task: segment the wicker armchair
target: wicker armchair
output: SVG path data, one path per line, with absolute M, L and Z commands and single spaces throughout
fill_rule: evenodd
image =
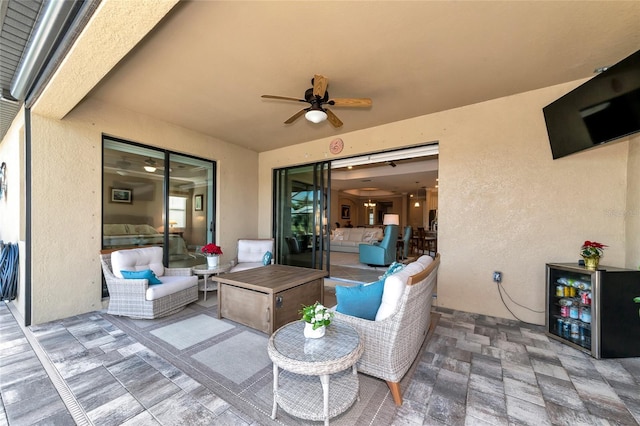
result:
M 108 314 L 132 317 L 133 318 L 152 319 L 169 315 L 181 310 L 188 304 L 198 300 L 198 276 L 192 276 L 191 268 L 163 268 L 163 273 L 157 277 L 164 283 L 150 290 L 147 279 L 126 279 L 115 276 L 112 270 L 111 254 L 101 254 L 100 258 L 104 275 L 109 292 Z M 160 259 L 162 255 L 162 247 L 150 247 L 132 250 L 140 250 L 159 249 Z
M 440 261 L 439 253 L 432 262 L 420 272 L 408 277 L 405 288 L 395 311 L 391 316 L 379 321 L 371 321 L 335 312 L 335 319 L 350 324 L 359 332 L 364 344 L 364 352 L 358 364 L 359 372 L 385 380 L 390 388 L 394 401 L 398 406 L 402 405 L 402 397 L 399 383 L 409 369 L 416 357 L 426 337 L 430 324 L 430 314 L 432 302 L 432 294 L 437 281 L 437 273 Z

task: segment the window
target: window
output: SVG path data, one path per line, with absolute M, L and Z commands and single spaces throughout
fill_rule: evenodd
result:
M 187 197 L 171 196 L 169 198 L 169 224 L 170 228 L 186 228 L 187 202 Z
M 190 267 L 202 262 L 201 258 L 192 255 L 198 247 L 215 240 L 215 162 L 165 150 L 103 136 L 102 213 L 102 250 L 111 250 L 155 246 L 163 248 L 163 261 L 167 267 Z M 201 201 L 199 207 L 194 205 L 194 198 Z M 107 295 L 104 287 L 103 295 Z

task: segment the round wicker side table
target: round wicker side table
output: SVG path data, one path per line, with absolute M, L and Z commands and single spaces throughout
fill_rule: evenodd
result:
M 204 300 L 207 301 L 207 291 L 212 291 L 218 289 L 218 285 L 217 281 L 207 281 L 210 275 L 214 276 L 223 273 L 227 272 L 231 269 L 232 265 L 230 263 L 221 265 L 215 268 L 209 268 L 207 264 L 197 265 L 192 267 L 192 272 L 197 275 L 203 275 L 203 282 L 199 284 L 199 291 L 204 291 Z
M 273 385 L 274 401 L 271 419 L 276 419 L 278 405 L 290 414 L 303 419 L 318 421 L 324 420 L 325 425 L 329 425 L 329 419 L 347 410 L 357 400 L 359 393 L 359 385 L 356 364 L 363 352 L 363 346 L 357 331 L 349 325 L 335 321 L 328 326 L 324 337 L 317 339 L 306 339 L 303 334 L 304 322 L 296 321 L 281 327 L 269 338 L 268 353 L 273 363 Z

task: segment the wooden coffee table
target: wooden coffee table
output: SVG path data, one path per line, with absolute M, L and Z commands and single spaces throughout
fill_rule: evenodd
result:
M 311 305 L 317 301 L 323 304 L 324 290 L 324 279 L 327 275 L 326 271 L 292 266 L 272 264 L 265 266 L 242 271 L 229 273 L 216 277 L 219 284 L 218 291 L 218 318 L 227 318 L 263 332 L 270 334 L 283 325 L 301 318 L 299 312 L 303 305 Z

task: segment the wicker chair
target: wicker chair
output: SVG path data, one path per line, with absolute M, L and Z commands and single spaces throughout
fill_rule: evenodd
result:
M 191 268 L 163 268 L 163 273 L 157 277 L 163 282 L 162 295 L 149 300 L 149 287 L 147 279 L 126 279 L 115 276 L 112 270 L 111 254 L 101 254 L 100 258 L 105 279 L 109 292 L 108 314 L 132 317 L 133 318 L 152 319 L 173 314 L 181 310 L 188 304 L 198 300 L 198 276 L 192 276 Z M 162 257 L 162 247 L 150 247 L 132 250 L 140 250 L 159 249 L 160 260 Z
M 390 388 L 394 401 L 398 406 L 402 405 L 402 396 L 399 383 L 409 369 L 416 357 L 426 337 L 430 324 L 430 314 L 432 302 L 432 296 L 437 280 L 437 273 L 440 261 L 439 253 L 432 262 L 420 272 L 408 277 L 405 288 L 395 311 L 391 316 L 379 321 L 371 321 L 335 312 L 335 319 L 350 324 L 359 332 L 364 344 L 364 352 L 358 364 L 359 372 L 385 380 Z
M 235 258 L 236 264 L 229 272 L 236 272 L 259 267 L 264 266 L 263 262 L 263 258 L 266 252 L 271 252 L 273 255 L 274 239 L 271 238 L 267 239 L 238 239 L 237 257 Z

